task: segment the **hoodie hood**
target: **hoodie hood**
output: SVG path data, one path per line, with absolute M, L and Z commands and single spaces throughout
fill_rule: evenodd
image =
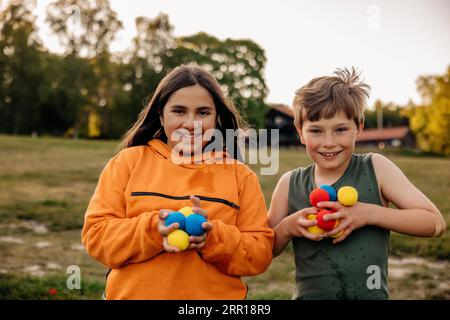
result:
M 148 146 L 159 156 L 176 165 L 182 166 L 186 168 L 200 168 L 205 166 L 209 164 L 224 164 L 228 162 L 233 163 L 237 160 L 231 158 L 229 154 L 223 151 L 211 151 L 203 153 L 196 157 L 182 157 L 173 153 L 171 148 L 165 143 L 159 139 L 155 138 L 148 142 Z

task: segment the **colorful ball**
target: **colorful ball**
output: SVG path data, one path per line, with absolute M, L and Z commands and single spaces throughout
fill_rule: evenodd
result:
M 170 245 L 178 248 L 182 251 L 186 249 L 189 245 L 189 236 L 185 231 L 177 229 L 169 234 L 167 237 L 168 243 Z
M 185 222 L 186 218 L 182 213 L 178 212 L 172 212 L 166 217 L 165 222 L 165 226 L 168 226 L 174 223 L 178 223 L 179 224 L 179 228 L 177 228 L 182 230 L 185 229 Z
M 320 202 L 326 201 L 330 201 L 330 197 L 328 192 L 326 190 L 319 188 L 317 188 L 311 191 L 309 198 L 310 202 L 313 207 L 317 207 L 317 204 Z
M 192 214 L 194 214 L 193 209 L 192 211 L 192 207 L 187 206 L 182 208 L 181 209 L 177 211 L 180 212 L 186 217 L 187 217 Z
M 332 230 L 335 226 L 336 222 L 336 220 L 329 220 L 327 221 L 323 220 L 324 215 L 334 213 L 331 211 L 326 209 L 322 209 L 324 210 L 319 211 L 316 216 L 317 222 L 317 226 L 318 226 L 323 229 L 328 231 Z
M 337 197 L 337 195 L 336 191 L 333 187 L 323 184 L 325 185 L 321 185 L 320 188 L 323 189 L 328 192 L 330 199 L 330 201 L 336 201 Z
M 344 230 L 341 230 L 340 232 L 334 235 L 329 236 L 332 238 L 337 238 L 341 236 L 344 232 Z M 337 219 L 335 225 L 333 229 L 337 228 L 340 223 L 340 219 Z
M 321 234 L 325 233 L 325 230 L 321 229 L 319 226 L 315 225 L 307 228 L 307 231 L 313 234 L 321 235 Z M 314 220 L 316 219 L 316 215 L 308 215 L 307 218 L 309 220 Z
M 189 235 L 198 236 L 202 235 L 204 232 L 204 228 L 203 230 L 202 224 L 207 221 L 204 216 L 203 216 L 199 214 L 191 214 L 193 215 L 189 215 L 186 219 L 185 229 L 186 231 Z
M 344 186 L 339 189 L 337 194 L 338 200 L 340 203 L 346 206 L 351 206 L 355 204 L 357 202 L 358 198 L 358 193 L 356 189 L 350 186 Z

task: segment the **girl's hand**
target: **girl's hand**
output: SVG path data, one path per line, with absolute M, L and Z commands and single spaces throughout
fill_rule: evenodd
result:
M 190 245 L 189 243 L 189 248 L 195 249 L 199 249 L 203 247 L 205 244 L 206 237 L 208 232 L 213 229 L 213 225 L 209 222 L 205 222 L 201 225 L 205 232 L 202 235 L 198 236 L 191 236 L 189 237 Z M 193 212 L 204 216 L 206 220 L 208 217 L 206 210 L 202 209 L 200 205 L 200 200 L 198 197 L 192 196 L 191 195 L 190 199 L 192 203 L 192 208 Z
M 347 207 L 336 201 L 337 202 L 322 202 L 318 203 L 318 207 L 324 209 L 328 208 L 332 208 L 336 210 L 336 212 L 330 214 L 324 215 L 324 221 L 336 219 L 340 219 L 340 223 L 337 228 L 334 229 L 325 233 L 324 236 L 331 236 L 337 234 L 343 230 L 344 230 L 343 234 L 339 237 L 333 240 L 334 244 L 338 243 L 344 240 L 352 231 L 362 227 L 366 225 L 370 224 L 370 205 L 365 203 L 359 202 L 355 203 L 353 206 Z
M 161 209 L 159 213 L 158 230 L 161 235 L 163 238 L 163 247 L 165 251 L 172 253 L 180 252 L 180 249 L 176 247 L 172 246 L 171 247 L 168 243 L 167 236 L 172 232 L 179 228 L 179 224 L 177 223 L 173 223 L 170 225 L 166 227 L 164 223 L 164 221 L 172 210 L 165 209 Z
M 307 216 L 313 214 L 313 215 L 317 214 L 318 210 L 313 207 L 308 207 L 310 208 L 305 208 L 294 213 L 290 215 L 283 219 L 283 223 L 285 231 L 289 237 L 303 237 L 311 240 L 318 241 L 324 238 L 324 236 L 315 234 L 308 232 L 307 228 L 316 225 L 316 220 L 308 220 Z

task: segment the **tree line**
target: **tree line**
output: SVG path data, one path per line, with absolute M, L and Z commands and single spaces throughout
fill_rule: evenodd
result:
M 266 102 L 268 90 L 264 77 L 266 58 L 263 48 L 250 39 L 231 39 L 221 40 L 204 32 L 188 36 L 175 37 L 168 15 L 161 13 L 153 18 L 141 16 L 135 19 L 136 35 L 128 46 L 120 52 L 111 52 L 110 45 L 123 25 L 110 5 L 109 0 L 56 0 L 47 5 L 45 21 L 64 48 L 64 54 L 51 53 L 45 46 L 39 36 L 34 11 L 36 4 L 35 0 L 11 0 L 0 14 L 0 133 L 15 134 L 30 134 L 115 139 L 120 138 L 132 124 L 164 75 L 178 65 L 192 62 L 201 65 L 212 73 L 249 123 L 258 129 L 264 125 L 264 117 L 269 107 Z M 444 75 L 421 76 L 417 81 L 418 89 L 423 98 L 423 103 L 417 106 L 411 102 L 404 107 L 376 100 L 374 107 L 366 112 L 366 128 L 377 127 L 377 110 L 383 109 L 383 126 L 410 125 L 422 150 L 440 154 L 450 154 L 450 66 Z
M 268 107 L 265 103 L 268 90 L 264 77 L 266 58 L 264 50 L 256 43 L 247 39 L 241 40 L 227 39 L 223 41 L 203 32 L 189 36 L 175 37 L 168 16 L 162 13 L 154 18 L 142 17 L 135 18 L 136 34 L 127 48 L 117 53 L 111 53 L 110 45 L 123 25 L 107 0 L 57 0 L 47 6 L 46 21 L 64 48 L 64 55 L 49 52 L 39 37 L 34 13 L 35 0 L 10 1 L 0 15 L 0 132 L 15 134 L 32 134 L 66 135 L 79 137 L 119 138 L 136 119 L 137 115 L 156 88 L 157 84 L 168 71 L 181 64 L 196 63 L 211 71 L 247 120 L 257 128 L 264 123 L 264 115 Z

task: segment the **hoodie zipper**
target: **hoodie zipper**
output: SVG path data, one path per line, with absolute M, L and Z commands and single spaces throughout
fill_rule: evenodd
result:
M 160 197 L 177 200 L 186 200 L 190 199 L 190 196 L 173 196 L 165 194 L 153 192 L 132 192 L 131 195 L 132 197 L 137 196 L 153 196 Z M 235 209 L 240 209 L 240 207 L 234 203 L 230 201 L 224 199 L 218 198 L 209 197 L 198 195 L 194 195 L 197 197 L 201 200 L 212 202 L 222 203 Z

